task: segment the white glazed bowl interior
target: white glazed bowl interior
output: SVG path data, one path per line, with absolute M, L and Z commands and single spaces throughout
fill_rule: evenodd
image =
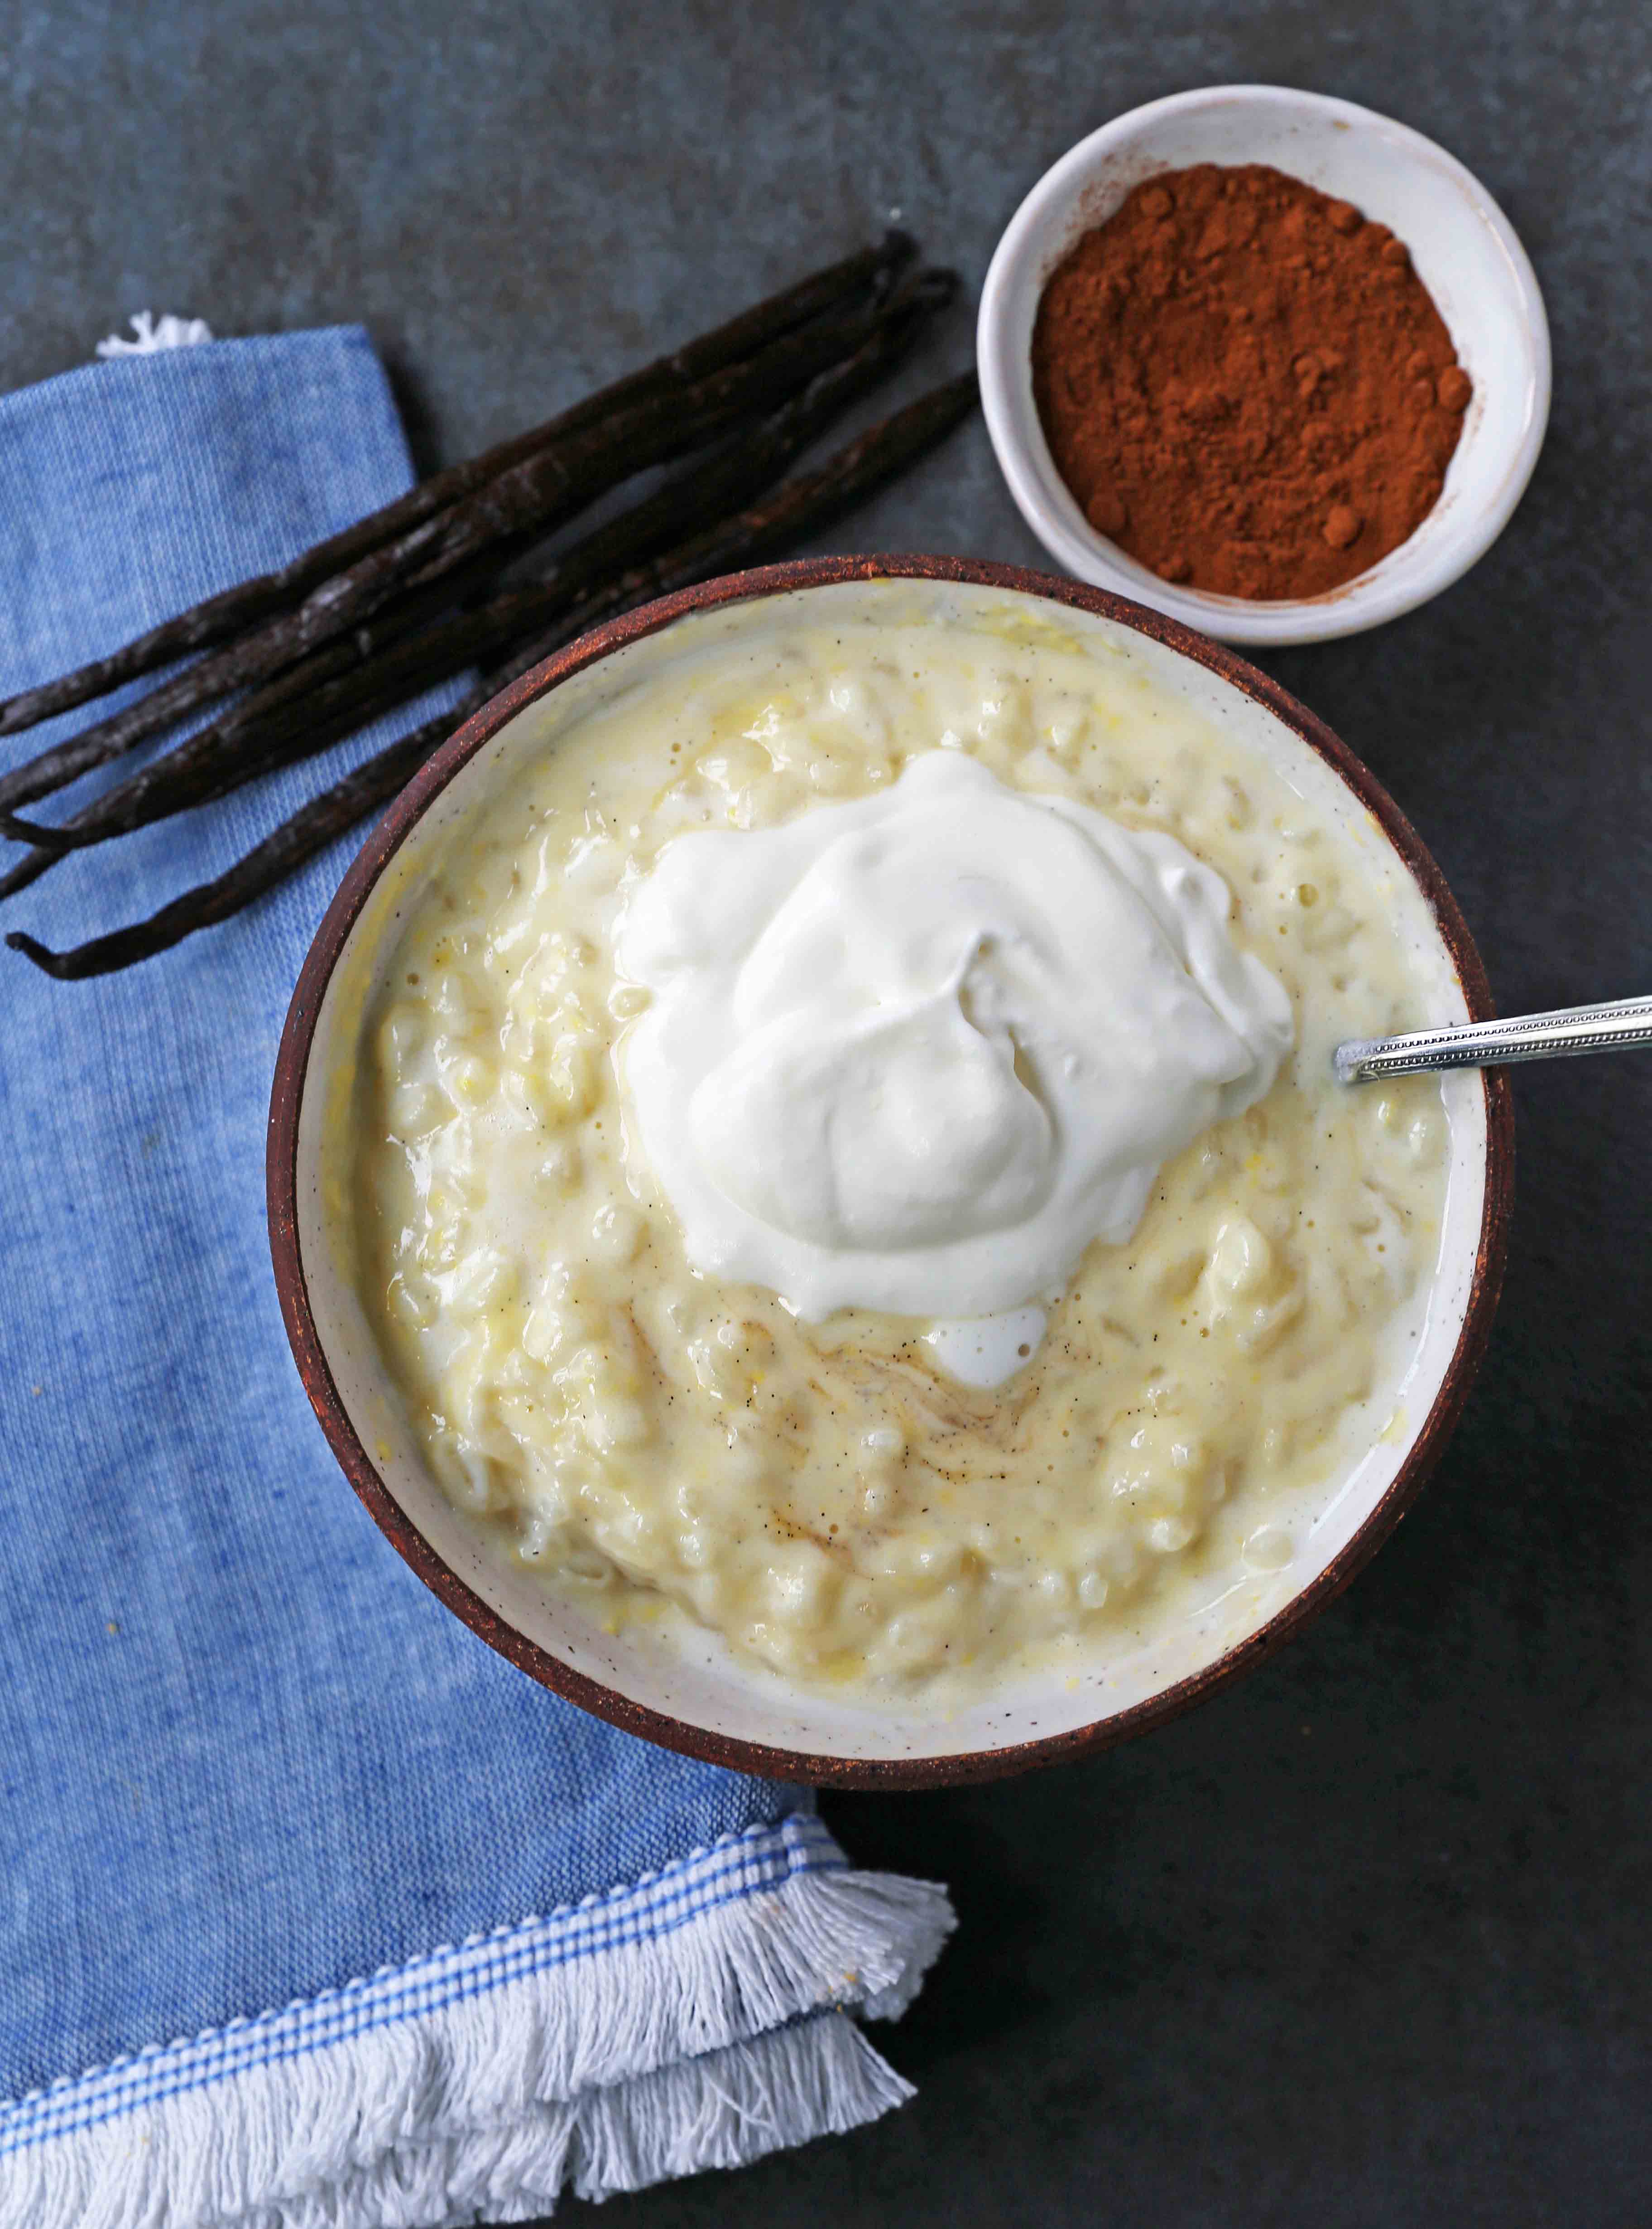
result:
M 433 1481 L 382 1361 L 334 1238 L 349 1179 L 326 1159 L 341 1093 L 349 1088 L 362 1017 L 390 961 L 405 909 L 452 832 L 574 720 L 717 631 L 733 646 L 744 632 L 772 624 L 773 597 L 764 597 L 694 613 L 592 663 L 519 712 L 449 780 L 388 862 L 348 935 L 320 1005 L 298 1116 L 296 1215 L 299 1262 L 322 1349 L 350 1424 L 390 1496 L 433 1551 L 502 1620 L 552 1656 L 630 1701 L 705 1732 L 811 1757 L 887 1762 L 971 1755 L 1047 1738 L 1116 1716 L 1210 1666 L 1311 1585 L 1367 1521 L 1419 1436 L 1455 1353 L 1475 1275 L 1486 1180 L 1487 1106 L 1477 1072 L 1446 1079 L 1450 1142 L 1444 1258 L 1403 1399 L 1403 1429 L 1371 1440 L 1298 1559 L 1286 1572 L 1247 1583 L 1162 1643 L 1108 1666 L 1105 1675 L 1021 1680 L 944 1718 L 921 1705 L 884 1711 L 792 1686 L 735 1659 L 717 1636 L 692 1628 L 687 1653 L 644 1627 L 612 1634 L 491 1548 Z M 1444 942 L 1418 886 L 1376 822 L 1329 765 L 1265 706 L 1184 654 L 1110 619 L 1027 599 L 1110 658 L 1136 660 L 1277 769 L 1396 889 L 1395 915 L 1433 979 L 1439 1020 L 1466 1018 L 1466 1001 Z M 1008 591 L 982 586 L 906 579 L 823 584 L 800 592 L 849 615 L 932 615 L 940 624 L 1003 609 Z
M 1188 625 L 1235 644 L 1279 645 L 1329 639 L 1365 630 L 1415 607 L 1463 575 L 1502 530 L 1532 473 L 1547 422 L 1551 351 L 1542 299 L 1527 254 L 1496 203 L 1461 163 L 1410 128 L 1341 100 L 1271 87 L 1233 85 L 1172 96 L 1128 112 L 1082 141 L 1039 181 L 1005 231 L 987 274 L 977 323 L 977 355 L 984 414 L 1001 467 L 1022 515 L 1050 554 L 1077 577 L 1151 605 Z M 1314 600 L 1259 603 L 1172 586 L 1091 527 L 1051 459 L 1034 400 L 1029 354 L 1037 306 L 1047 278 L 1083 233 L 1105 221 L 1144 177 L 1200 163 L 1269 164 L 1356 206 L 1405 241 L 1475 386 L 1440 502 L 1411 538 L 1351 582 Z

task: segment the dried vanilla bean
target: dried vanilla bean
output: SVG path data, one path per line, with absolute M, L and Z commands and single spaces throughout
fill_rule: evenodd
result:
M 491 549 L 515 556 L 525 535 L 544 536 L 632 474 L 679 456 L 801 389 L 819 371 L 856 349 L 874 328 L 880 305 L 864 301 L 778 337 L 758 351 L 681 389 L 652 395 L 532 453 L 463 498 L 321 582 L 300 604 L 213 652 L 131 704 L 0 778 L 0 811 L 13 811 L 128 751 L 228 692 L 257 684 L 365 619 L 405 588 L 419 589 L 474 563 Z
M 899 291 L 855 354 L 816 376 L 801 395 L 706 461 L 691 466 L 570 550 L 543 576 L 421 628 L 397 628 L 394 605 L 379 616 L 390 641 L 381 647 L 372 620 L 284 672 L 215 723 L 145 766 L 63 824 L 54 827 L 0 813 L 0 832 L 50 851 L 84 848 L 227 794 L 247 781 L 323 748 L 428 687 L 499 654 L 526 633 L 539 631 L 606 579 L 759 494 L 832 420 L 900 361 L 928 318 L 952 299 L 958 282 L 951 273 L 931 272 Z
M 421 482 L 407 494 L 310 549 L 275 571 L 235 585 L 151 629 L 113 652 L 0 703 L 0 736 L 14 733 L 77 706 L 194 651 L 206 649 L 296 601 L 317 584 L 550 443 L 654 395 L 684 389 L 868 288 L 882 290 L 917 252 L 909 235 L 891 230 L 877 246 L 861 249 L 769 298 L 680 349 L 583 400 L 547 421 Z
M 496 689 L 599 620 L 657 595 L 776 554 L 780 548 L 821 528 L 943 440 L 975 407 L 976 389 L 973 373 L 944 384 L 848 444 L 819 468 L 784 482 L 768 497 L 585 597 L 557 628 L 517 652 L 462 704 L 390 746 L 307 804 L 223 875 L 182 894 L 148 919 L 58 953 L 21 931 L 10 932 L 6 942 L 59 980 L 80 980 L 130 967 L 236 913 L 272 888 L 368 813 L 391 799 L 447 736 Z

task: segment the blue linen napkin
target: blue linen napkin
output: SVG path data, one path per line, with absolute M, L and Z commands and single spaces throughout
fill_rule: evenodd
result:
M 37 2229 L 335 2229 L 530 2219 L 567 2183 L 594 2196 L 862 2123 L 909 2094 L 842 2009 L 899 2010 L 951 1924 L 941 1891 L 849 1871 L 802 1790 L 746 1779 L 658 1752 L 549 1697 L 471 1636 L 387 1548 L 336 1469 L 292 1371 L 271 1285 L 262 1207 L 263 1139 L 272 1060 L 292 981 L 353 838 L 259 907 L 131 973 L 60 986 L 0 952 L 0 2221 Z M 63 671 L 388 500 L 411 476 L 394 401 L 365 334 L 349 328 L 190 348 L 90 368 L 0 400 L 0 693 Z M 61 946 L 136 917 L 227 864 L 338 770 L 450 701 L 435 695 L 322 760 L 58 867 L 8 908 L 8 920 Z M 10 766 L 105 707 L 0 744 Z

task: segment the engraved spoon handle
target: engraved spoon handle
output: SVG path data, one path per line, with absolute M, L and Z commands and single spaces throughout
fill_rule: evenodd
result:
M 1409 1073 L 1587 1054 L 1652 1044 L 1652 996 L 1444 1028 L 1387 1037 L 1344 1042 L 1336 1048 L 1333 1063 L 1339 1081 L 1354 1083 Z

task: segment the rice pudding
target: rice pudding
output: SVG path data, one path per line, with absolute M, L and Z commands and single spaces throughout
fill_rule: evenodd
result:
M 1440 1247 L 1449 1131 L 1439 1084 L 1425 1077 L 1350 1092 L 1331 1078 L 1334 1043 L 1423 1024 L 1432 986 L 1403 913 L 1422 903 L 1397 865 L 1386 870 L 1129 646 L 1067 632 L 1049 608 L 1012 597 L 963 600 L 950 620 L 896 584 L 838 607 L 815 596 L 685 622 L 671 664 L 590 708 L 445 837 L 432 874 L 407 896 L 342 1114 L 360 1295 L 434 1475 L 507 1556 L 618 1623 L 692 1620 L 796 1681 L 852 1683 L 858 1698 L 972 1693 L 1038 1663 L 1092 1668 L 1185 1619 L 1230 1581 L 1286 1567 L 1361 1450 L 1395 1418 Z M 1233 1037 L 1188 1051 L 1191 1005 L 1169 1031 L 1143 1009 L 1132 1066 L 1114 1057 L 1136 973 L 1062 933 L 1079 899 L 1036 867 L 1025 876 L 1059 967 L 1043 994 L 1051 1040 L 1137 1078 L 1137 1108 L 1181 1109 L 1144 1143 L 1095 1082 L 1087 1118 L 1015 1015 L 1013 973 L 973 960 L 923 981 L 924 1028 L 851 1063 L 815 1057 L 842 999 L 765 1063 L 764 1036 L 816 990 L 805 966 L 739 1039 L 711 1045 L 708 1003 L 658 1052 L 687 963 L 659 924 L 795 851 L 752 943 L 712 957 L 733 982 L 815 869 L 860 829 L 920 827 L 956 804 L 1052 840 L 1158 864 L 1137 892 L 1202 1001 Z M 904 1077 L 894 1114 L 928 1116 L 946 1176 L 934 1198 L 889 1109 L 809 1130 L 834 1090 Z M 939 1284 L 870 1278 L 863 1260 L 956 1247 Z M 824 1208 L 810 1187 L 823 1137 L 873 1144 L 846 1154 Z M 1222 1015 L 1230 975 L 1252 1005 Z

